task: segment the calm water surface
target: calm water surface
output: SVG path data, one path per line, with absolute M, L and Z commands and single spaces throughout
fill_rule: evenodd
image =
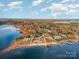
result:
M 9 46 L 12 41 L 20 35 L 21 34 L 17 31 L 15 30 L 17 30 L 14 26 L 8 25 L 0 25 L 0 50 L 1 50 Z

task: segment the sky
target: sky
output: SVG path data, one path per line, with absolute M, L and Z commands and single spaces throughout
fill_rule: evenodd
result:
M 32 19 L 79 19 L 79 0 L 0 0 L 0 18 L 17 18 Z

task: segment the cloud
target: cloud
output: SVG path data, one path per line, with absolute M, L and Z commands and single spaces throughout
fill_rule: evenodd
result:
M 49 3 L 53 1 L 52 0 L 49 0 L 45 3 Z
M 66 14 L 77 14 L 79 12 L 76 10 L 70 9 L 72 10 L 67 11 Z
M 61 14 L 60 12 L 54 12 L 56 13 L 51 13 L 51 17 L 52 16 L 55 18 Z
M 4 7 L 4 4 L 0 2 L 0 8 Z
M 71 1 L 69 0 L 62 0 L 61 3 L 65 3 Z
M 11 10 L 12 10 L 16 9 L 21 11 L 23 7 L 22 4 L 23 6 L 23 1 L 21 1 L 15 0 L 17 1 L 13 1 L 7 4 L 0 2 L 0 9 L 4 11 Z
M 16 1 L 12 2 L 7 5 L 9 7 L 7 8 L 14 9 L 22 8 L 23 2 L 21 1 Z
M 63 11 L 67 10 L 68 10 L 68 9 L 65 4 L 59 4 L 53 3 L 51 7 L 55 10 L 53 11 L 62 11 L 65 10 Z
M 62 4 L 58 3 L 60 4 L 54 3 L 53 3 L 48 7 L 40 9 L 42 10 L 40 11 L 44 12 L 49 10 L 50 11 L 50 15 L 54 17 L 58 16 L 59 14 L 60 16 L 62 12 L 68 11 L 68 7 L 66 5 Z
M 42 8 L 41 11 L 44 12 L 48 12 L 48 8 Z
M 72 9 L 76 8 L 79 8 L 79 4 L 66 4 L 68 8 L 74 8 Z
M 78 8 L 79 8 L 79 4 L 70 4 L 64 3 L 66 4 L 60 3 L 51 3 L 53 4 L 49 4 L 51 5 L 47 7 L 41 9 L 42 12 L 46 12 L 50 10 L 50 15 L 54 17 L 58 16 L 59 15 L 65 14 L 66 15 L 76 14 L 79 13 Z
M 34 0 L 33 2 L 33 6 L 37 6 L 46 1 L 47 0 Z
M 49 7 L 43 8 L 42 7 L 41 11 L 45 12 L 49 10 L 53 12 L 54 12 L 67 11 L 68 9 L 68 7 L 64 4 L 62 4 L 58 3 L 60 4 L 54 3 L 52 3 Z
M 73 2 L 78 2 L 78 0 L 62 0 L 61 3 Z

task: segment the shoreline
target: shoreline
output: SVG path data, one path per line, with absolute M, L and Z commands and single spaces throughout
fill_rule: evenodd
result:
M 74 41 L 70 40 L 72 41 L 64 40 L 66 41 L 62 40 L 61 42 L 49 42 L 45 44 L 46 43 L 32 43 L 31 45 L 29 44 L 22 44 L 24 43 L 20 44 L 16 43 L 15 41 L 7 48 L 1 51 L 0 53 L 2 53 L 2 54 L 16 49 L 19 48 L 27 48 L 36 47 L 43 46 L 47 48 L 52 46 L 61 45 L 67 43 L 68 45 L 72 45 L 74 43 L 78 43 L 79 41 L 79 40 L 72 40 Z

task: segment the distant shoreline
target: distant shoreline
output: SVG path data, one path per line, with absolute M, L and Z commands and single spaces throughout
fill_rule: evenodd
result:
M 78 21 L 79 19 L 74 18 L 76 19 L 44 19 L 46 18 L 42 19 L 38 19 L 40 18 L 35 19 L 27 18 L 0 18 L 0 21 L 4 21 L 13 20 L 18 20 L 16 21 L 20 20 L 24 21 L 22 20 L 48 20 L 59 21 L 65 21 L 76 20 Z

